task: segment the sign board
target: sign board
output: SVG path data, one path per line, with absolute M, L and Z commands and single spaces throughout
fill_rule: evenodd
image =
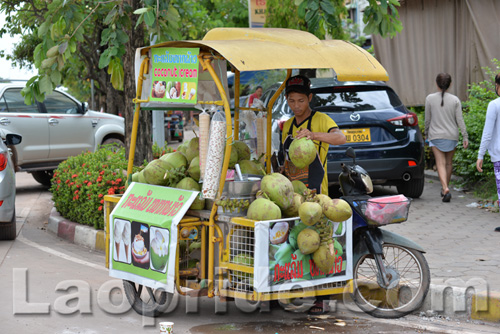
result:
M 297 240 L 298 233 L 306 228 L 311 228 L 303 224 L 297 217 L 272 221 L 260 221 L 255 223 L 255 239 L 254 288 L 259 292 L 274 292 L 292 289 L 300 286 L 307 287 L 348 280 L 353 278 L 352 264 L 352 218 L 340 223 L 333 222 L 333 233 L 335 260 L 329 272 L 322 272 L 315 264 L 312 254 L 303 255 L 298 247 Z
M 198 56 L 199 52 L 199 48 L 153 48 L 151 56 L 152 76 L 150 91 L 150 101 L 171 102 L 189 104 L 197 104 L 197 98 L 199 67 Z
M 264 26 L 266 19 L 266 0 L 248 0 L 249 16 L 249 27 L 252 28 L 261 28 Z
M 110 245 L 109 272 L 110 276 L 121 279 L 128 280 L 153 288 L 162 288 L 169 292 L 173 293 L 175 288 L 175 266 L 177 242 L 177 226 L 183 216 L 197 196 L 198 192 L 132 182 L 110 215 Z

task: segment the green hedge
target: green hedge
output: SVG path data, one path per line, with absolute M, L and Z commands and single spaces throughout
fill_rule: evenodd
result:
M 490 183 L 495 180 L 493 169 L 493 165 L 488 154 L 485 155 L 483 163 L 483 172 L 479 173 L 476 168 L 476 163 L 484 125 L 488 103 L 497 97 L 494 91 L 494 78 L 496 74 L 500 72 L 500 61 L 493 59 L 492 61 L 496 66 L 495 71 L 487 67 L 483 68 L 487 76 L 486 80 L 482 82 L 470 85 L 468 91 L 469 95 L 467 101 L 463 103 L 464 111 L 464 119 L 469 137 L 469 148 L 464 150 L 460 144 L 454 157 L 454 171 L 456 175 L 462 176 L 468 185 L 485 182 Z M 496 186 L 492 192 L 496 194 Z
M 51 189 L 54 205 L 59 213 L 67 219 L 81 224 L 93 226 L 97 229 L 103 229 L 104 223 L 104 195 L 111 194 L 122 194 L 125 188 L 127 161 L 125 157 L 125 149 L 107 145 L 102 147 L 94 153 L 88 152 L 72 157 L 61 163 L 54 173 Z M 139 168 L 134 167 L 134 171 Z

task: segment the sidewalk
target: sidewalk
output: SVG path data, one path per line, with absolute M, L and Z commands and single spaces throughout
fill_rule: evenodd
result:
M 425 255 L 431 271 L 431 288 L 421 310 L 428 315 L 442 315 L 452 317 L 500 322 L 500 233 L 494 232 L 494 228 L 500 225 L 499 214 L 466 206 L 476 201 L 473 196 L 452 189 L 452 199 L 450 203 L 442 203 L 440 195 L 440 186 L 436 172 L 426 170 L 426 180 L 424 192 L 421 198 L 412 200 L 408 222 L 391 225 L 383 228 L 409 238 L 421 245 L 426 251 Z M 53 208 L 49 220 L 49 231 L 66 240 L 96 250 L 105 251 L 105 239 L 104 232 L 68 221 L 59 215 Z M 395 192 L 395 187 L 390 187 L 387 192 Z

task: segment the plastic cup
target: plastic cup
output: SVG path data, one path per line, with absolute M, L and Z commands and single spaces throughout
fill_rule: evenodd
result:
M 174 323 L 172 322 L 161 322 L 159 323 L 160 329 L 160 333 L 172 334 L 173 332 L 173 327 Z

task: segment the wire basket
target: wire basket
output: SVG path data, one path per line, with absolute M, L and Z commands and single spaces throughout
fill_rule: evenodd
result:
M 357 201 L 360 210 L 360 212 L 369 225 L 380 226 L 403 222 L 407 220 L 411 200 L 402 195 L 397 195 L 395 196 L 388 196 L 371 198 L 365 201 Z

